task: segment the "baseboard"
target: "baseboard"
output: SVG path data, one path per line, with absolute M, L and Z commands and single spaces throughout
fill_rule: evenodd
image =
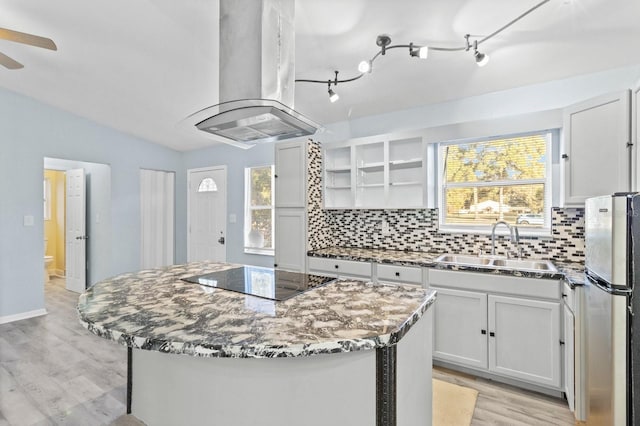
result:
M 53 269 L 52 271 L 52 275 L 61 278 L 65 278 L 65 270 L 63 269 Z
M 25 312 L 17 314 L 4 316 L 0 316 L 0 324 L 3 324 L 30 318 L 46 315 L 47 313 L 46 309 L 41 309 Z

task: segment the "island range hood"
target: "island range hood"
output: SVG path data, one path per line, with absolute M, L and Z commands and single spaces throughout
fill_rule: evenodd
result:
M 196 113 L 202 119 L 195 126 L 200 130 L 228 139 L 233 145 L 244 144 L 251 146 L 257 143 L 279 141 L 314 134 L 320 126 L 293 109 L 294 97 L 294 75 L 295 37 L 294 28 L 295 0 L 220 0 L 220 45 L 219 104 Z

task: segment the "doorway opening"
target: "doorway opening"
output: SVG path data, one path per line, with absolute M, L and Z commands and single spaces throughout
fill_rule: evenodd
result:
M 43 189 L 44 218 L 43 235 L 44 250 L 45 284 L 52 278 L 59 284 L 63 279 L 67 290 L 81 292 L 94 283 L 108 276 L 110 271 L 111 233 L 111 174 L 110 165 L 62 159 L 44 158 Z

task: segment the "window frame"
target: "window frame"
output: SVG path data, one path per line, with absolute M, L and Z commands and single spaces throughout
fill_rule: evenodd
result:
M 244 171 L 245 185 L 244 219 L 243 234 L 243 248 L 245 254 L 252 254 L 274 256 L 275 250 L 275 168 L 274 164 L 261 165 L 246 167 Z M 271 209 L 271 223 L 272 247 L 268 248 L 263 248 L 249 247 L 248 242 L 248 236 L 251 229 L 251 212 L 255 210 L 267 210 Z M 251 206 L 251 174 L 254 169 L 261 169 L 269 167 L 271 171 L 271 205 L 267 206 Z
M 446 209 L 444 205 L 445 199 L 445 193 L 448 188 L 473 187 L 492 187 L 537 184 L 544 184 L 544 227 L 518 227 L 520 235 L 529 236 L 551 236 L 551 210 L 553 203 L 553 165 L 554 145 L 559 143 L 559 129 L 543 129 L 534 131 L 513 133 L 492 136 L 445 141 L 436 143 L 436 158 L 437 179 L 436 186 L 437 190 L 438 228 L 439 232 L 448 233 L 491 234 L 492 225 L 486 224 L 467 225 L 459 224 L 445 224 Z M 541 134 L 546 140 L 545 178 L 473 182 L 446 184 L 443 150 L 441 148 L 445 146 L 466 144 L 532 136 Z M 503 226 L 496 229 L 497 235 L 505 235 L 509 233 Z

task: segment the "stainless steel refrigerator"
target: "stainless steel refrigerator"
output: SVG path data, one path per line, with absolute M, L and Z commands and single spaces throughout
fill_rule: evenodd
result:
M 640 285 L 635 289 L 640 273 L 640 193 L 620 193 L 587 199 L 585 207 L 586 279 L 585 289 L 586 373 L 587 425 L 640 425 L 640 322 L 636 313 L 640 313 Z

